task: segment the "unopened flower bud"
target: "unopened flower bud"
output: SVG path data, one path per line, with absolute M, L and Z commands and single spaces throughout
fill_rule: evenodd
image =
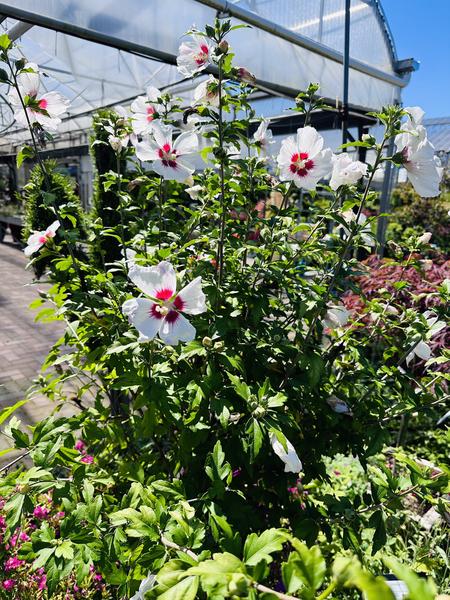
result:
M 219 44 L 218 47 L 221 53 L 225 54 L 228 52 L 229 48 L 229 44 L 226 40 L 222 40 Z
M 256 82 L 256 76 L 246 69 L 246 68 L 242 67 L 238 67 L 237 71 L 237 75 L 238 79 L 251 85 L 254 85 Z
M 364 143 L 365 142 L 373 144 L 375 143 L 375 138 L 371 134 L 365 133 L 367 134 L 363 134 L 361 139 Z

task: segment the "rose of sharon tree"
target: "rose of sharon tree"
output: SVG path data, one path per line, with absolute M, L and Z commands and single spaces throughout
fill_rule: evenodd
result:
M 78 411 L 71 419 L 52 414 L 32 428 L 25 428 L 12 412 L 26 400 L 0 413 L 7 435 L 34 466 L 16 469 L 17 459 L 2 469 L 0 521 L 4 567 L 0 589 L 7 598 L 223 599 L 354 597 L 354 590 L 361 590 L 369 600 L 394 598 L 381 573 L 389 569 L 406 581 L 411 599 L 435 598 L 436 584 L 419 578 L 396 558 L 400 544 L 392 521 L 402 499 L 414 493 L 443 509 L 438 496 L 448 481 L 444 467 L 420 463 L 397 447 L 389 450 L 390 467 L 374 456 L 394 443 L 399 422 L 416 411 L 431 411 L 444 400 L 445 384 L 439 355 L 430 357 L 420 378 L 411 368 L 425 354 L 420 350 L 441 318 L 450 289 L 442 285 L 431 316 L 408 310 L 395 314 L 395 337 L 390 327 L 376 328 L 378 354 L 366 351 L 374 330 L 358 328 L 358 318 L 339 301 L 361 267 L 355 255 L 373 244 L 372 221 L 364 216 L 374 175 L 386 160 L 408 165 L 420 153 L 421 168 L 413 168 L 412 184 L 430 189 L 434 159 L 418 147 L 429 144 L 412 111 L 389 106 L 377 115 L 385 130 L 382 141 L 361 141 L 375 157 L 368 166 L 326 149 L 321 135 L 308 124 L 310 112 L 321 105 L 315 84 L 298 96 L 294 110 L 305 114 L 305 126 L 283 141 L 278 156 L 272 156 L 270 124 L 263 120 L 253 136 L 254 113 L 248 99 L 255 78 L 244 67 L 235 67 L 226 35 L 232 28 L 228 21 L 218 21 L 181 44 L 178 66 L 183 77 L 197 76 L 211 64 L 218 70 L 196 94 L 196 105 L 183 111 L 178 100 L 151 87 L 130 106 L 96 123 L 106 131 L 94 144 L 115 155 L 117 168 L 101 175 L 104 189 L 117 195 L 120 223 L 106 228 L 96 212 L 85 244 L 93 249 L 97 237 L 110 237 L 120 249 L 121 260 L 102 264 L 76 251 L 77 237 L 61 224 L 56 242 L 54 231 L 63 210 L 53 197 L 50 178 L 45 177 L 41 200 L 55 213 L 28 241 L 26 252 L 33 264 L 46 260 L 53 287 L 33 304 L 51 303 L 37 317 L 64 321 L 67 330 L 49 354 L 37 386 L 56 402 L 73 402 Z M 25 87 L 38 72 L 12 59 L 15 50 L 6 36 L 0 38 L 7 76 L 30 128 L 31 142 L 17 157 L 32 156 L 45 175 L 47 166 L 40 161 L 39 140 L 54 118 Z M 365 487 L 338 494 L 331 485 L 328 457 L 340 452 L 358 456 L 364 474 Z M 295 199 L 299 189 L 328 192 L 328 200 L 316 224 L 301 223 Z M 410 137 L 397 143 L 398 154 L 386 156 L 389 139 L 412 135 L 416 126 L 421 142 L 409 153 Z M 66 392 L 68 381 L 78 381 L 78 392 Z M 270 204 L 273 191 L 282 198 L 278 206 Z M 330 223 L 335 223 L 334 233 L 325 235 Z

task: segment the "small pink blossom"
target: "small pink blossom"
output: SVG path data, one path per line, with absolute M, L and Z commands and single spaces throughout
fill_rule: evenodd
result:
M 3 588 L 8 591 L 12 589 L 15 585 L 16 581 L 12 579 L 8 579 L 2 582 L 2 584 Z
M 15 570 L 16 569 L 22 566 L 25 562 L 26 561 L 20 560 L 14 556 L 15 557 L 11 557 L 5 562 L 4 567 L 5 571 Z
M 91 455 L 86 455 L 81 458 L 81 462 L 82 462 L 85 464 L 92 464 L 94 461 L 94 457 Z
M 48 508 L 41 506 L 36 506 L 33 512 L 33 516 L 37 518 L 38 519 L 43 520 L 47 518 L 50 512 Z
M 23 542 L 26 542 L 30 540 L 30 538 L 26 532 L 21 532 L 19 536 L 19 540 Z
M 45 589 L 46 587 L 46 576 L 45 574 L 41 576 L 38 583 L 38 589 L 41 590 Z
M 78 439 L 74 446 L 77 451 L 82 452 L 85 450 L 86 446 L 85 442 L 84 441 L 80 439 L 79 441 Z

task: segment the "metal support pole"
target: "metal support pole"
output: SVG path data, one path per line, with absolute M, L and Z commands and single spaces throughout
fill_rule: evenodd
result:
M 385 168 L 384 177 L 380 199 L 380 204 L 379 213 L 381 214 L 390 212 L 390 202 L 393 167 L 392 162 L 388 161 L 385 164 Z M 381 258 L 384 253 L 385 242 L 388 220 L 388 216 L 381 216 L 378 221 L 377 232 L 377 239 L 379 246 L 379 254 Z M 394 138 L 390 138 L 387 151 L 388 156 L 392 156 L 394 152 Z
M 342 143 L 345 144 L 348 138 L 347 133 L 348 126 L 349 80 L 350 50 L 350 35 L 351 15 L 350 10 L 351 4 L 351 0 L 345 0 L 345 16 L 344 39 L 343 71 L 343 94 L 342 117 Z

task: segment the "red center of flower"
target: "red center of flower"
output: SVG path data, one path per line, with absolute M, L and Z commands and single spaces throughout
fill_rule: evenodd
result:
M 304 153 L 294 153 L 291 157 L 290 171 L 295 174 L 301 177 L 305 177 L 308 173 L 314 166 L 314 161 L 308 158 L 308 153 Z
M 168 288 L 163 288 L 156 293 L 156 298 L 159 300 L 166 301 L 170 299 L 173 295 L 174 291 Z
M 155 108 L 152 106 L 148 106 L 147 109 L 147 121 L 149 122 L 153 121 L 155 112 L 156 112 Z
M 182 311 L 185 304 L 183 300 L 177 295 L 171 303 L 169 300 L 173 295 L 175 293 L 171 290 L 167 288 L 157 291 L 156 298 L 162 302 L 151 305 L 150 314 L 153 318 L 160 319 L 165 318 L 170 324 L 176 321 L 178 317 L 178 311 Z
M 38 103 L 39 108 L 42 110 L 46 110 L 48 105 L 48 101 L 45 99 L 41 99 Z
M 194 57 L 196 64 L 200 66 L 206 63 L 208 59 L 209 53 L 209 49 L 207 45 L 206 44 L 202 44 L 199 51 Z
M 173 168 L 177 168 L 176 157 L 177 159 L 177 154 L 176 150 L 172 149 L 170 143 L 165 143 L 158 151 L 159 156 L 164 166 L 168 166 Z

